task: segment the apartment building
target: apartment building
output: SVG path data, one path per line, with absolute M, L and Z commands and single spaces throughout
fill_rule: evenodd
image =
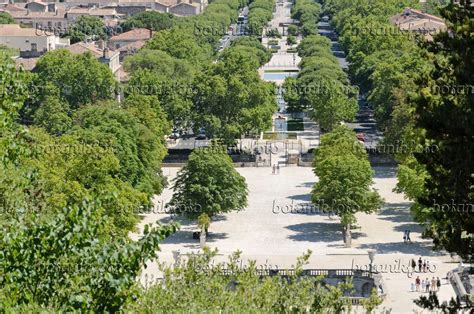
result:
M 42 32 L 38 32 L 38 30 L 33 28 L 23 28 L 16 24 L 5 24 L 0 26 L 0 43 L 9 47 L 17 49 L 20 51 L 20 56 L 25 57 L 37 57 L 45 53 L 45 52 L 69 46 L 69 39 L 65 38 L 61 38 L 53 34 L 46 34 Z

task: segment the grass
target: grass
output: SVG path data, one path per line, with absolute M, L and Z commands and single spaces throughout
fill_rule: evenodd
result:
M 267 132 L 263 134 L 263 139 L 270 140 L 280 140 L 293 139 L 297 139 L 297 134 L 295 133 L 281 133 L 271 132 Z
M 290 131 L 304 131 L 303 119 L 292 119 L 287 121 L 287 130 Z

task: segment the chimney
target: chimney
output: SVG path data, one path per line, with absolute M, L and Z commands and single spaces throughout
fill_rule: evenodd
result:
M 108 48 L 104 48 L 103 51 L 103 56 L 104 60 L 106 58 L 108 58 L 108 53 L 109 49 Z

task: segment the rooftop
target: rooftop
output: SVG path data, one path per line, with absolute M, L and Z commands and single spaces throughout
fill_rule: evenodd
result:
M 0 36 L 7 37 L 32 37 L 43 36 L 41 37 L 55 36 L 52 34 L 46 35 L 45 33 L 40 31 L 38 33 L 38 30 L 34 28 L 23 28 L 19 26 L 21 25 L 15 24 L 2 24 L 4 25 L 0 25 Z
M 131 30 L 112 37 L 110 40 L 112 41 L 129 40 L 147 40 L 152 38 L 152 31 L 148 29 L 144 28 L 137 28 Z

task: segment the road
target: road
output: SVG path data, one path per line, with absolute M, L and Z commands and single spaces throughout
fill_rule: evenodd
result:
M 239 13 L 239 15 L 245 16 L 245 20 L 241 23 L 237 24 L 238 23 L 231 24 L 230 28 L 232 28 L 232 31 L 230 31 L 220 39 L 221 46 L 220 46 L 218 51 L 220 52 L 226 48 L 230 46 L 231 42 L 237 38 L 238 38 L 245 35 L 244 32 L 246 28 L 247 24 L 247 19 L 249 11 L 249 9 L 246 5 Z

